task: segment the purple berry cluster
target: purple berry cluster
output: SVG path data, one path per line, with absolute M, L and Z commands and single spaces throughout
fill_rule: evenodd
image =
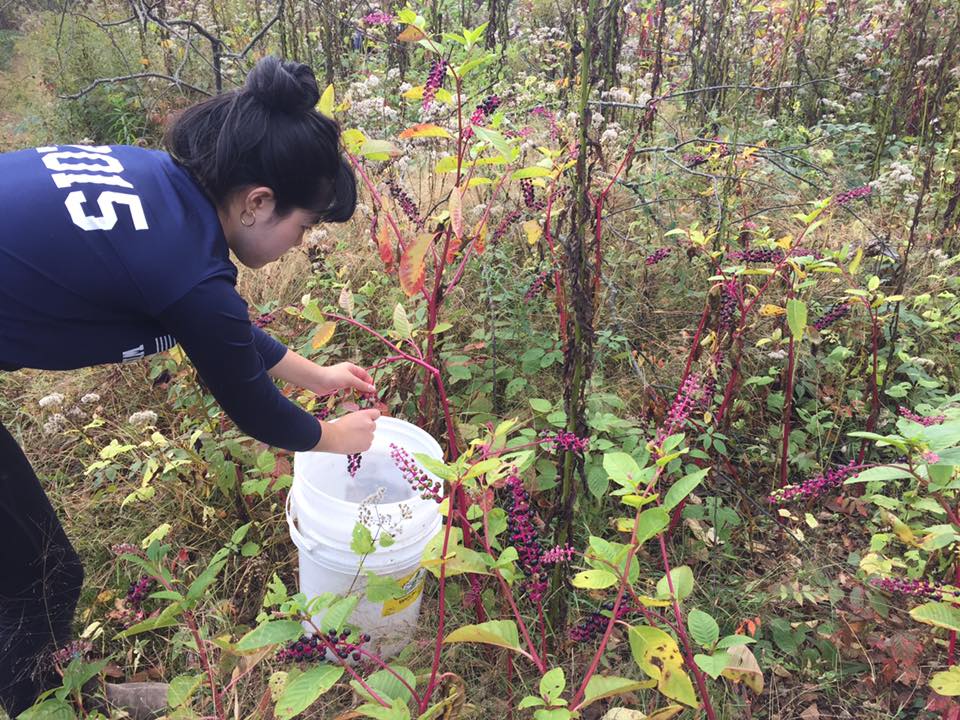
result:
M 941 583 L 937 582 L 932 583 L 926 580 L 908 580 L 893 578 L 873 578 L 869 583 L 875 587 L 886 592 L 933 599 L 941 599 L 943 595 Z
M 728 257 L 733 261 L 738 261 L 746 263 L 779 263 L 786 257 L 781 249 L 748 249 L 730 253 Z
M 351 478 L 355 478 L 361 467 L 361 453 L 353 453 L 347 455 L 347 469 Z
M 575 642 L 587 642 L 604 632 L 609 621 L 609 617 L 598 611 L 589 614 L 576 625 L 571 628 L 569 632 L 570 639 Z M 624 603 L 618 608 L 617 615 L 618 620 L 631 616 L 637 612 L 631 605 Z M 611 601 L 608 601 L 601 608 L 611 613 L 615 604 Z
M 542 106 L 536 106 L 530 113 L 535 117 L 542 117 L 550 123 L 552 140 L 557 140 L 561 131 L 556 121 L 556 115 L 551 111 Z
M 93 646 L 91 642 L 84 640 L 75 640 L 54 651 L 51 655 L 51 659 L 55 665 L 62 667 L 67 666 L 73 659 L 86 657 L 92 652 Z
M 691 168 L 701 165 L 707 162 L 707 158 L 703 155 L 698 153 L 685 153 L 682 157 L 683 163 L 686 167 Z
M 543 210 L 546 206 L 545 202 L 541 200 L 536 200 L 532 180 L 525 178 L 520 181 L 521 189 L 523 194 L 525 206 L 531 210 L 538 211 Z
M 395 18 L 389 14 L 381 12 L 373 12 L 363 17 L 363 22 L 367 25 L 388 25 L 394 22 Z
M 126 554 L 130 554 L 139 556 L 143 556 L 141 549 L 135 545 L 130 543 L 120 543 L 111 546 L 111 550 L 115 555 L 120 556 Z
M 412 457 L 402 448 L 391 442 L 390 447 L 390 456 L 406 481 L 414 491 L 418 493 L 422 499 L 432 499 L 439 503 L 443 501 L 443 488 L 441 483 L 433 480 L 424 472 L 420 468 Z
M 547 550 L 543 553 L 542 560 L 544 564 L 556 565 L 555 564 L 570 562 L 575 554 L 575 549 L 570 546 L 557 546 Z
M 501 105 L 501 100 L 499 96 L 495 95 L 490 95 L 477 105 L 469 121 L 470 126 L 479 125 L 483 124 L 484 120 L 492 114 Z M 472 127 L 468 127 L 464 132 L 465 137 L 469 138 L 473 136 L 473 132 Z
M 387 181 L 387 183 L 391 197 L 400 206 L 404 213 L 418 228 L 422 229 L 424 225 L 424 221 L 420 217 L 418 210 L 415 204 L 408 194 L 403 190 L 395 180 L 391 179 Z
M 899 414 L 903 417 L 907 419 L 920 424 L 926 427 L 941 424 L 947 419 L 945 415 L 931 416 L 925 417 L 917 415 L 905 407 L 901 406 L 898 409 Z
M 812 501 L 819 498 L 842 485 L 844 480 L 858 471 L 859 467 L 856 461 L 850 461 L 848 464 L 827 470 L 816 476 L 796 485 L 788 485 L 773 492 L 768 499 L 771 504 L 784 504 L 798 500 Z
M 737 284 L 735 280 L 730 280 L 723 283 L 721 293 L 721 297 L 718 324 L 718 334 L 728 331 L 733 327 L 734 320 L 736 316 L 738 307 Z
M 317 636 L 303 636 L 300 640 L 295 641 L 278 651 L 277 659 L 284 662 L 297 661 L 325 661 L 328 645 Z M 352 656 L 353 661 L 359 661 L 362 656 L 360 650 L 363 644 L 370 642 L 370 635 L 363 633 L 355 644 L 348 641 L 350 633 L 345 631 L 338 633 L 334 628 L 327 632 L 327 639 L 333 647 L 333 651 L 341 660 Z
M 518 220 L 522 216 L 522 212 L 518 210 L 514 210 L 507 214 L 498 225 L 493 234 L 491 242 L 495 243 L 500 240 L 512 224 Z
M 672 253 L 672 247 L 662 247 L 646 256 L 645 263 L 648 266 L 656 265 Z
M 139 610 L 143 601 L 151 590 L 155 583 L 154 577 L 143 575 L 139 580 L 132 584 L 126 595 L 126 599 L 130 607 L 135 610 Z
M 264 313 L 259 316 L 253 321 L 253 325 L 258 328 L 262 328 L 270 324 L 275 320 L 276 315 L 275 311 L 271 313 Z
M 693 410 L 702 404 L 704 395 L 704 389 L 699 375 L 691 372 L 684 380 L 678 391 L 676 396 L 668 411 L 657 438 L 658 445 L 665 438 L 681 429 Z
M 314 412 L 314 417 L 319 421 L 325 420 L 330 417 L 331 412 L 330 408 L 326 406 L 322 406 Z
M 589 438 L 582 438 L 571 432 L 567 431 L 560 431 L 555 435 L 545 435 L 545 445 L 554 452 L 561 451 L 569 451 L 581 455 L 588 449 L 589 443 Z
M 515 474 L 511 474 L 506 481 L 507 494 L 505 508 L 508 518 L 508 532 L 510 544 L 516 548 L 519 556 L 519 565 L 527 578 L 523 585 L 523 590 L 533 602 L 538 603 L 542 600 L 547 590 L 546 565 L 543 558 L 544 552 L 540 542 L 538 532 L 533 522 L 534 514 L 530 504 L 530 498 L 520 478 Z
M 850 305 L 847 303 L 839 303 L 832 306 L 812 324 L 818 331 L 822 331 L 850 313 Z
M 549 277 L 553 274 L 553 270 L 545 270 L 538 274 L 527 290 L 524 296 L 524 301 L 529 301 L 541 293 Z
M 423 96 L 423 108 L 428 109 L 435 97 L 438 90 L 442 85 L 445 75 L 447 64 L 443 58 L 439 58 L 432 63 L 424 89 Z
M 872 188 L 869 184 L 863 186 L 847 190 L 839 193 L 833 198 L 833 202 L 838 205 L 845 205 L 853 201 L 870 196 L 872 193 Z

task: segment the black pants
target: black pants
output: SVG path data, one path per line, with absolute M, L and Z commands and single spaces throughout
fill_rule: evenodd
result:
M 83 568 L 35 474 L 23 452 L 8 431 L 0 423 L 0 706 L 13 718 L 30 706 L 42 691 L 57 684 L 49 663 L 50 651 L 67 643 L 71 637 L 73 617 L 83 580 Z

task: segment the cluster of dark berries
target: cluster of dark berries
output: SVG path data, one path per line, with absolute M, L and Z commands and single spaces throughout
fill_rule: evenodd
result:
M 920 424 L 926 427 L 943 423 L 947 419 L 945 415 L 931 416 L 925 417 L 917 415 L 905 407 L 901 406 L 898 409 L 901 416 L 907 419 Z
M 326 406 L 323 406 L 314 412 L 314 417 L 319 421 L 326 420 L 330 416 L 331 412 L 330 408 Z
M 703 155 L 698 153 L 687 153 L 682 156 L 683 163 L 686 167 L 691 168 L 696 167 L 707 162 L 707 158 Z
M 272 323 L 275 319 L 276 313 L 272 312 L 262 314 L 253 320 L 253 325 L 258 328 L 262 328 Z
M 140 548 L 133 544 L 129 543 L 121 543 L 111 546 L 111 550 L 115 555 L 119 556 L 127 554 L 142 556 L 143 554 Z
M 551 435 L 545 434 L 545 445 L 554 452 L 561 451 L 571 451 L 577 454 L 582 454 L 589 447 L 589 438 L 581 438 L 569 431 L 560 431 L 555 435 Z
M 718 378 L 724 358 L 722 351 L 717 351 L 714 355 L 712 362 L 713 370 L 706 373 L 705 378 L 702 384 L 700 403 L 700 409 L 707 410 L 712 406 L 717 386 Z
M 718 156 L 721 158 L 729 156 L 730 152 L 730 148 L 728 144 L 722 141 L 719 137 L 715 137 L 714 139 L 717 144 L 713 147 L 717 152 Z
M 934 599 L 941 599 L 943 595 L 942 584 L 938 582 L 932 582 L 925 580 L 907 580 L 892 578 L 874 578 L 870 582 L 874 587 L 887 592 Z
M 534 515 L 530 502 L 530 498 L 520 478 L 512 473 L 506 480 L 507 495 L 505 503 L 508 521 L 508 534 L 510 543 L 517 550 L 519 558 L 518 563 L 526 578 L 522 588 L 534 603 L 542 601 L 548 587 L 546 569 L 543 559 L 544 552 L 539 539 L 539 534 L 533 522 Z
M 856 461 L 851 461 L 847 464 L 836 468 L 829 469 L 816 476 L 796 485 L 788 485 L 773 492 L 768 499 L 771 504 L 784 504 L 797 500 L 804 500 L 811 501 L 819 498 L 842 485 L 845 480 L 859 471 L 859 467 Z
M 406 216 L 419 228 L 423 228 L 424 222 L 420 217 L 418 210 L 415 204 L 408 194 L 403 190 L 395 180 L 390 179 L 387 182 L 391 196 L 394 200 L 401 208 Z
M 361 453 L 353 453 L 347 455 L 347 469 L 351 478 L 355 478 L 361 467 Z
M 664 421 L 658 433 L 657 440 L 658 444 L 668 436 L 680 430 L 688 419 L 691 412 L 702 404 L 704 395 L 704 389 L 699 375 L 695 373 L 690 373 L 686 377 L 680 387 L 667 413 Z
M 73 660 L 77 658 L 84 658 L 92 652 L 93 646 L 91 642 L 83 640 L 75 640 L 68 643 L 64 646 L 56 650 L 51 654 L 50 658 L 55 665 L 62 667 L 66 667 Z
M 872 188 L 870 184 L 844 191 L 834 196 L 833 203 L 840 205 L 845 205 L 852 201 L 867 197 L 872 194 Z
M 544 209 L 546 205 L 544 201 L 540 201 L 536 200 L 532 180 L 525 178 L 520 181 L 521 189 L 523 194 L 525 206 L 532 210 L 539 211 Z
M 735 318 L 738 306 L 737 289 L 736 280 L 731 280 L 724 283 L 722 287 L 718 325 L 718 334 L 731 329 Z
M 538 274 L 524 295 L 524 300 L 527 301 L 531 300 L 538 295 L 544 287 L 549 277 L 553 274 L 553 270 L 545 270 Z
M 812 324 L 818 331 L 822 331 L 850 313 L 850 305 L 847 303 L 839 303 L 832 306 Z
M 132 609 L 139 610 L 143 601 L 154 585 L 156 580 L 153 577 L 144 575 L 139 580 L 132 584 L 126 595 L 126 600 Z
M 776 249 L 748 249 L 730 253 L 728 257 L 733 261 L 738 261 L 746 263 L 768 263 L 773 262 L 778 263 L 784 259 L 784 254 L 782 250 Z
M 609 617 L 598 611 L 589 614 L 576 625 L 571 628 L 569 632 L 570 639 L 576 642 L 587 642 L 604 632 L 609 621 Z M 635 608 L 625 603 L 618 608 L 617 619 L 623 619 L 636 613 Z M 608 601 L 601 607 L 608 612 L 613 612 L 614 605 L 613 601 Z
M 442 85 L 445 75 L 447 62 L 442 58 L 435 60 L 431 66 L 426 83 L 424 87 L 423 98 L 423 108 L 428 109 L 435 97 L 438 90 Z
M 439 503 L 443 501 L 443 488 L 441 483 L 433 480 L 424 472 L 420 468 L 412 457 L 406 451 L 395 444 L 390 443 L 390 456 L 406 481 L 414 491 L 418 492 L 422 499 L 432 499 Z
M 518 210 L 514 210 L 507 214 L 500 222 L 494 232 L 490 242 L 495 243 L 501 239 L 506 232 L 508 228 L 522 216 L 522 212 Z
M 487 117 L 488 117 L 501 105 L 501 99 L 496 95 L 490 95 L 477 105 L 470 119 L 470 125 L 481 125 Z M 472 128 L 468 127 L 465 131 L 465 137 L 470 138 L 473 134 Z
M 328 644 L 323 642 L 319 636 L 305 636 L 298 640 L 291 643 L 284 648 L 278 651 L 277 659 L 281 661 L 302 661 L 306 660 L 323 661 L 329 648 Z M 330 629 L 327 634 L 328 643 L 334 647 L 330 650 L 338 657 L 345 660 L 350 657 L 355 661 L 359 661 L 361 658 L 360 647 L 371 639 L 369 634 L 361 634 L 356 644 L 348 641 L 350 633 L 345 631 L 338 634 L 335 629 Z
M 648 266 L 656 265 L 672 253 L 672 248 L 668 247 L 662 247 L 645 257 L 645 264 Z

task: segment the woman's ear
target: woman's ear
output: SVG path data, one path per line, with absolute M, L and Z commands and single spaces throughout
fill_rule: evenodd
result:
M 276 204 L 276 199 L 272 189 L 265 186 L 257 186 L 248 190 L 244 198 L 244 210 L 252 214 L 267 217 L 273 214 Z

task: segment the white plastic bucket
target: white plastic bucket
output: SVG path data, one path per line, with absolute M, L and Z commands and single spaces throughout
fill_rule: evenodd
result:
M 372 447 L 361 456 L 361 466 L 354 479 L 347 471 L 347 456 L 320 452 L 294 453 L 294 480 L 287 501 L 286 516 L 291 536 L 298 549 L 300 589 L 309 599 L 328 591 L 339 595 L 358 595 L 359 602 L 349 621 L 372 638 L 366 648 L 386 658 L 397 654 L 409 641 L 417 624 L 425 578 L 420 559 L 428 542 L 441 530 L 442 520 L 436 500 L 421 498 L 406 481 L 390 456 L 390 444 L 395 444 L 412 456 L 418 452 L 442 460 L 442 451 L 435 439 L 418 427 L 396 418 L 378 418 Z M 380 502 L 366 504 L 373 519 L 365 523 L 375 540 L 376 550 L 367 556 L 356 555 L 350 548 L 355 525 L 360 518 L 361 503 L 381 487 L 385 490 Z M 396 578 L 404 588 L 404 595 L 381 604 L 366 600 L 366 572 Z M 388 547 L 381 547 L 378 535 L 392 527 L 400 529 L 391 533 L 395 541 Z M 323 631 L 322 612 L 311 620 Z

